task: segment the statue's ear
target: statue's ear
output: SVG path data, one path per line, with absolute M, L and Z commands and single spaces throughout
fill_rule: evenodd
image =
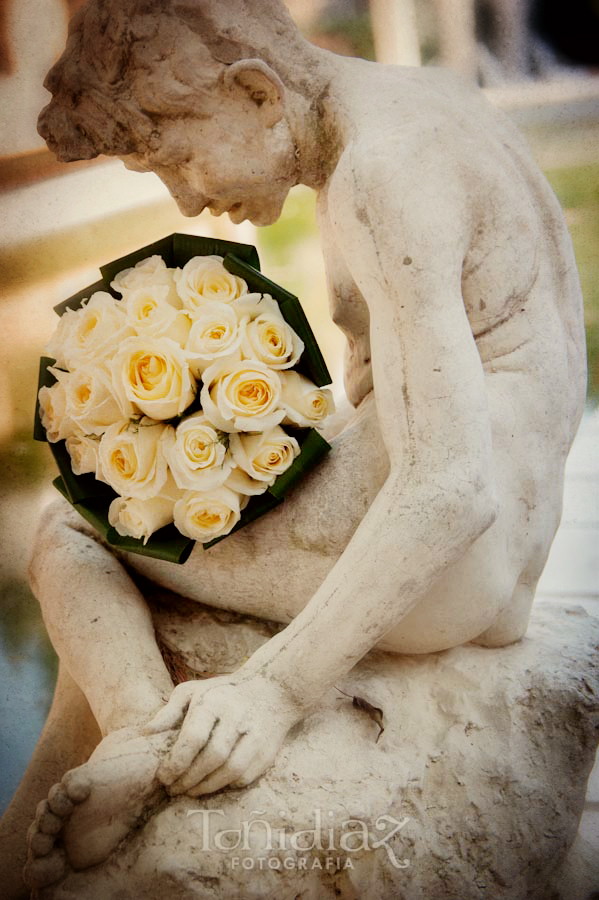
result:
M 266 127 L 272 127 L 282 118 L 284 110 L 284 86 L 280 78 L 266 63 L 259 59 L 244 59 L 227 66 L 223 76 L 225 86 L 232 92 L 241 91 L 245 96 L 249 100 L 259 108 Z

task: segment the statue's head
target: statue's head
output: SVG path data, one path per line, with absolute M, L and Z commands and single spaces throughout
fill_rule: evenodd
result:
M 289 67 L 277 67 L 273 44 L 285 53 L 300 57 L 307 47 L 280 0 L 89 0 L 71 22 L 66 50 L 48 75 L 44 86 L 54 95 L 39 117 L 38 129 L 52 151 L 63 161 L 92 158 L 100 154 L 119 156 L 132 169 L 157 172 L 185 214 L 196 215 L 207 205 L 216 213 L 229 212 L 234 222 L 249 218 L 258 225 L 275 221 L 288 190 L 297 180 L 296 152 L 286 114 L 286 99 L 289 89 Z

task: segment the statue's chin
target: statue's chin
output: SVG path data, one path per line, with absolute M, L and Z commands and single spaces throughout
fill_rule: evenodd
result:
M 261 227 L 272 225 L 278 220 L 280 212 L 272 213 L 257 214 L 248 217 L 253 225 Z M 231 220 L 238 224 L 234 219 Z
M 244 205 L 239 205 L 239 207 L 228 210 L 227 213 L 232 223 L 237 225 L 248 219 L 254 226 L 266 226 L 274 224 L 279 218 L 281 211 L 281 206 L 275 206 L 274 204 L 268 208 L 261 207 L 260 209 L 250 208 Z

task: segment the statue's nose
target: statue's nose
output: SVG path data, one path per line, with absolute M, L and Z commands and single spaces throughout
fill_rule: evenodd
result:
M 44 80 L 44 88 L 54 95 L 58 93 L 64 86 L 64 64 L 60 58 L 48 72 Z

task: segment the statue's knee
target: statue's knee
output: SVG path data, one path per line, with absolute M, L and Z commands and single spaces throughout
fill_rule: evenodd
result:
M 75 531 L 82 531 L 87 527 L 85 522 L 64 499 L 58 498 L 43 510 L 34 539 L 31 557 L 29 564 L 29 576 L 31 585 L 34 590 L 39 581 L 40 576 L 47 564 L 49 555 L 54 556 L 63 549 Z
M 534 594 L 534 590 L 529 585 L 519 584 L 514 592 L 509 606 L 501 612 L 491 626 L 475 639 L 474 643 L 491 648 L 503 647 L 515 643 L 523 638 L 527 630 Z

